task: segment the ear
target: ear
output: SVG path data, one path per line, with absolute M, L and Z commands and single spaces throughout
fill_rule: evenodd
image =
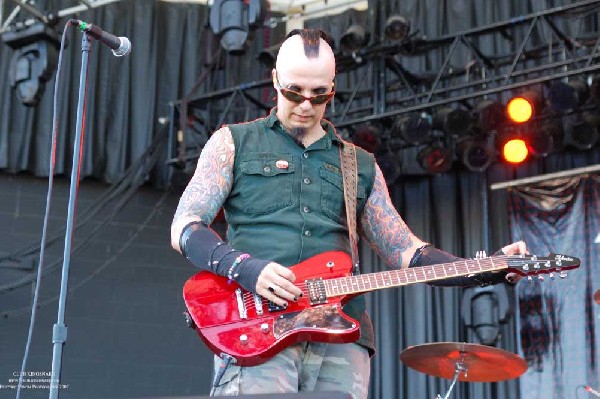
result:
M 276 88 L 276 70 L 274 67 L 271 72 L 272 72 L 272 79 L 273 87 Z

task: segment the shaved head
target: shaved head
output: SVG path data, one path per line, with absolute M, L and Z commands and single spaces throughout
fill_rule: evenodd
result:
M 292 31 L 288 37 L 281 46 L 276 61 L 276 69 L 279 71 L 287 71 L 292 65 L 299 66 L 299 61 L 304 67 L 313 68 L 317 63 L 319 69 L 325 71 L 333 78 L 335 74 L 335 59 L 332 48 L 323 37 L 327 37 L 321 31 L 310 29 L 303 29 L 305 30 Z

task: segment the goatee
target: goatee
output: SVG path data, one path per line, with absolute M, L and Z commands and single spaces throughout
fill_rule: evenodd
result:
M 294 139 L 296 141 L 299 143 L 302 143 L 302 140 L 305 136 L 307 132 L 307 129 L 302 127 L 294 127 L 290 130 L 290 134 Z

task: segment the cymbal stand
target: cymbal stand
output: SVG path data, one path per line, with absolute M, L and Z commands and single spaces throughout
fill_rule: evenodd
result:
M 435 399 L 448 399 L 458 379 L 459 375 L 463 372 L 464 372 L 466 377 L 468 370 L 468 366 L 467 364 L 462 362 L 462 358 L 465 354 L 461 352 L 461 361 L 457 361 L 455 364 L 455 373 L 453 377 L 452 381 L 446 393 L 443 397 L 439 394 L 437 395 Z

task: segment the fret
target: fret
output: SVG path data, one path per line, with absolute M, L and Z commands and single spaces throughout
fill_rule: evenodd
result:
M 441 266 L 441 270 L 442 269 L 444 273 L 444 277 L 448 277 L 448 275 L 446 271 L 446 264 L 442 264 Z
M 414 270 L 415 274 L 415 278 L 416 282 L 422 281 L 426 280 L 425 272 L 424 272 L 423 268 L 419 268 Z
M 415 275 L 414 270 L 410 269 L 405 270 L 405 274 L 409 283 L 414 283 L 418 281 Z
M 450 263 L 450 265 L 447 270 L 448 271 L 451 273 L 450 276 L 456 276 L 458 273 L 456 269 L 456 267 L 455 263 Z M 446 268 L 445 271 L 446 273 Z
M 430 280 L 436 277 L 435 268 L 431 266 L 429 266 L 424 270 L 426 270 L 426 274 L 425 272 L 426 278 L 428 280 Z

